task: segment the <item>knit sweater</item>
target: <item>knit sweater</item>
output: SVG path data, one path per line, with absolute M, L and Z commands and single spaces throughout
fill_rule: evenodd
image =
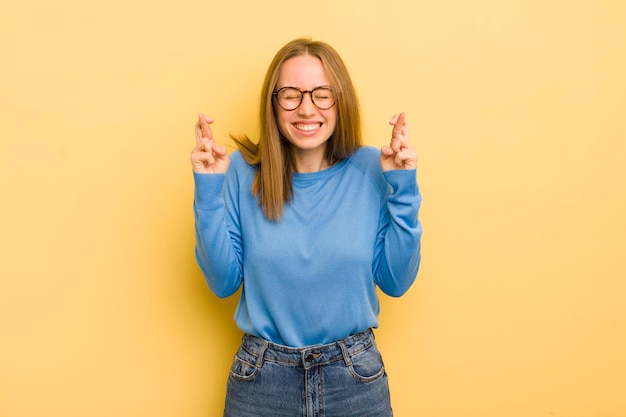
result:
M 414 281 L 419 268 L 422 230 L 418 215 L 421 197 L 416 181 L 416 170 L 395 170 L 382 172 L 378 150 L 372 147 L 361 147 L 351 156 L 322 171 L 313 173 L 295 173 L 293 179 L 293 200 L 285 204 L 283 217 L 277 222 L 267 220 L 251 188 L 256 172 L 254 167 L 247 164 L 237 150 L 232 155 L 227 174 L 194 174 L 195 186 L 196 258 L 210 289 L 219 297 L 231 296 L 243 285 L 234 319 L 241 330 L 281 345 L 300 347 L 333 342 L 378 325 L 379 303 L 376 285 L 387 295 L 399 296 L 405 293 Z

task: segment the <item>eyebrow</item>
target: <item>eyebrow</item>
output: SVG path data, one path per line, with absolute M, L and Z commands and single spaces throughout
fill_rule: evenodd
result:
M 303 92 L 307 91 L 311 91 L 318 88 L 326 88 L 333 89 L 332 86 L 326 84 L 322 84 L 322 85 L 317 86 L 310 90 L 305 90 L 295 86 L 289 85 L 279 86 L 278 84 L 276 87 L 276 91 L 283 88 L 293 88 L 299 90 Z

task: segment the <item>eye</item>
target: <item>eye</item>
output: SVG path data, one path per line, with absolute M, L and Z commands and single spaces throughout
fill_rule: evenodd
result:
M 295 101 L 300 100 L 301 95 L 300 91 L 297 90 L 292 88 L 286 88 L 279 91 L 279 97 L 282 99 L 291 101 Z
M 314 98 L 318 100 L 330 100 L 334 99 L 334 95 L 332 90 L 330 88 L 322 87 L 323 88 L 319 88 L 314 91 Z

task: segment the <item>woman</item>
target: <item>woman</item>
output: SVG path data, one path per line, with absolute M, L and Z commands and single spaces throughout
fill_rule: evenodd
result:
M 356 94 L 345 65 L 337 53 L 326 43 L 299 38 L 282 47 L 270 65 L 262 89 L 260 116 L 261 126 L 258 144 L 245 137 L 235 139 L 239 149 L 229 157 L 225 148 L 216 144 L 211 131 L 213 120 L 200 114 L 196 129 L 196 145 L 191 154 L 195 185 L 196 257 L 211 290 L 219 297 L 230 296 L 243 286 L 234 319 L 245 335 L 234 359 L 228 381 L 224 416 L 392 416 L 387 378 L 371 329 L 378 326 L 379 303 L 375 287 L 394 297 L 406 292 L 416 277 L 420 261 L 421 226 L 417 216 L 421 199 L 416 182 L 416 155 L 408 140 L 408 127 L 403 113 L 393 117 L 391 143 L 380 150 L 362 145 L 359 108 Z

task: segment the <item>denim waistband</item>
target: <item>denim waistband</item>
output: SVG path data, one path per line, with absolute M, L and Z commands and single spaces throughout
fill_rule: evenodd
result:
M 351 357 L 356 354 L 369 348 L 374 343 L 374 335 L 373 330 L 369 329 L 365 331 L 348 337 L 333 343 L 316 345 L 299 348 L 294 348 L 276 344 L 259 337 L 253 335 L 247 334 L 243 336 L 242 344 L 242 348 L 257 357 L 256 367 L 260 367 L 264 361 L 274 362 L 286 365 L 303 365 L 307 368 L 316 365 L 322 365 L 340 360 L 344 360 L 347 366 L 351 365 Z

